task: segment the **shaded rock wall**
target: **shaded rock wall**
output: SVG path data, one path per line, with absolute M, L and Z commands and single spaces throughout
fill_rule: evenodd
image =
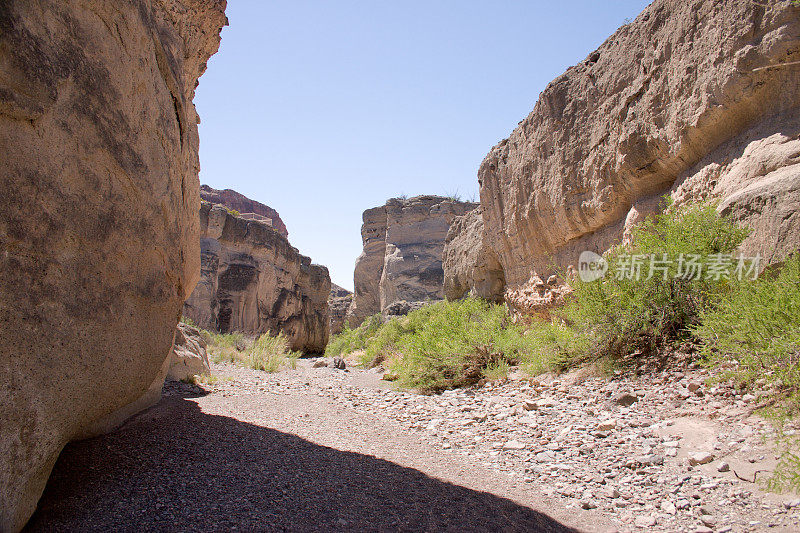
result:
M 353 293 L 335 284 L 332 284 L 328 302 L 329 312 L 330 334 L 334 335 L 341 332 L 345 324 L 347 313 L 353 301 Z
M 386 205 L 365 211 L 363 217 L 362 236 L 364 250 L 357 260 L 354 273 L 355 292 L 352 305 L 347 317 L 353 327 L 361 323 L 366 317 L 380 312 L 399 301 L 415 302 L 443 299 L 444 272 L 442 266 L 442 253 L 450 225 L 454 218 L 476 208 L 476 204 L 437 196 L 419 196 L 407 199 L 390 199 Z
M 273 228 L 284 237 L 288 237 L 288 231 L 284 223 L 276 210 L 266 205 L 251 199 L 231 189 L 218 190 L 206 185 L 201 185 L 200 190 L 200 195 L 203 200 L 215 204 L 220 204 L 225 206 L 240 213 L 255 213 L 271 220 Z
M 236 331 L 255 334 L 284 332 L 292 349 L 307 352 L 323 352 L 328 340 L 329 318 L 327 302 L 331 285 L 327 267 L 311 264 L 310 258 L 303 256 L 289 244 L 288 240 L 266 224 L 233 216 L 222 206 L 204 203 L 200 209 L 201 278 L 184 307 L 184 315 L 192 319 L 200 327 L 224 333 Z
M 601 252 L 622 239 L 627 228 L 657 207 L 658 196 L 670 193 L 680 202 L 715 196 L 722 201 L 721 208 L 756 230 L 744 245 L 745 252 L 760 251 L 776 261 L 798 246 L 798 105 L 800 101 L 800 69 L 780 64 L 800 60 L 800 8 L 789 2 L 756 3 L 745 0 L 656 0 L 632 23 L 622 27 L 585 60 L 552 82 L 542 93 L 534 109 L 507 138 L 491 150 L 478 170 L 484 226 L 482 248 L 500 265 L 506 284 L 512 289 L 575 263 L 581 250 Z
M 197 280 L 199 268 L 197 206 L 199 202 L 197 114 L 192 101 L 197 81 L 219 44 L 219 33 L 226 21 L 223 0 L 139 0 L 89 3 L 77 0 L 4 0 L 0 6 L 0 169 L 0 268 L 4 276 L 0 291 L 0 531 L 20 530 L 33 511 L 57 456 L 66 442 L 104 432 L 158 399 L 181 307 Z

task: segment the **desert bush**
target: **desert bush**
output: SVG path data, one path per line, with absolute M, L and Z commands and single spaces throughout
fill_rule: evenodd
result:
M 296 365 L 296 361 L 300 354 L 291 350 L 287 338 L 281 333 L 275 336 L 264 334 L 259 337 L 250 349 L 247 360 L 247 366 L 253 369 L 269 372 L 276 372 L 285 364 L 289 364 L 293 369 Z
M 574 291 L 568 303 L 557 315 L 559 323 L 542 329 L 536 337 L 545 349 L 557 355 L 557 360 L 564 368 L 603 356 L 623 362 L 635 362 L 641 356 L 656 355 L 667 345 L 691 337 L 691 327 L 698 325 L 703 312 L 711 308 L 714 301 L 731 283 L 730 279 L 715 274 L 709 277 L 704 269 L 709 265 L 733 261 L 731 254 L 747 235 L 747 230 L 738 227 L 732 220 L 718 216 L 713 204 L 699 204 L 679 210 L 669 210 L 649 218 L 633 231 L 632 244 L 618 246 L 604 256 L 609 265 L 609 275 L 599 280 L 573 283 Z M 693 257 L 701 265 L 700 278 L 686 277 L 688 260 Z M 651 277 L 651 263 L 655 268 Z
M 514 324 L 505 305 L 492 304 L 478 299 L 466 299 L 455 302 L 437 302 L 381 325 L 379 316 L 372 318 L 354 330 L 346 330 L 332 341 L 327 355 L 340 355 L 360 351 L 362 364 L 370 366 L 382 361 L 398 377 L 397 384 L 402 387 L 419 389 L 424 392 L 433 392 L 473 384 L 485 379 L 497 379 L 505 376 L 511 366 L 539 358 L 532 350 L 533 344 L 522 326 Z
M 201 330 L 201 334 L 206 342 L 208 354 L 211 361 L 217 363 L 227 362 L 230 363 L 244 363 L 246 359 L 246 351 L 250 343 L 242 333 L 231 333 L 223 334 Z

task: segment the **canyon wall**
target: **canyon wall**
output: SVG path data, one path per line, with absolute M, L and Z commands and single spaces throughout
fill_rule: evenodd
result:
M 312 353 L 322 352 L 327 344 L 329 327 L 328 298 L 331 286 L 327 267 L 312 264 L 309 258 L 301 255 L 286 238 L 270 226 L 259 221 L 243 219 L 228 212 L 225 207 L 204 202 L 200 208 L 200 243 L 201 273 L 200 280 L 184 307 L 184 315 L 192 319 L 199 327 L 225 333 L 234 331 L 252 334 L 268 333 L 274 335 L 280 332 L 287 336 L 291 349 Z
M 207 185 L 200 185 L 200 192 L 201 199 L 210 203 L 223 205 L 229 209 L 238 211 L 241 214 L 253 213 L 270 220 L 273 228 L 284 237 L 288 237 L 288 231 L 284 223 L 276 210 L 266 205 L 251 199 L 234 190 L 228 189 L 220 190 L 214 189 Z
M 758 3 L 747 0 L 656 0 L 631 23 L 622 27 L 586 59 L 549 84 L 530 113 L 509 136 L 490 151 L 478 170 L 484 230 L 464 223 L 464 235 L 451 237 L 452 251 L 447 267 L 451 298 L 472 290 L 469 279 L 481 264 L 497 267 L 492 275 L 513 289 L 576 263 L 581 250 L 601 252 L 620 240 L 633 223 L 657 209 L 660 196 L 670 193 L 678 203 L 716 197 L 721 209 L 755 230 L 742 247 L 745 253 L 759 253 L 774 262 L 800 247 L 800 142 L 799 138 L 800 67 L 788 64 L 800 60 L 800 8 L 789 2 Z M 480 258 L 469 258 L 457 251 L 469 238 L 481 251 Z
M 333 335 L 340 333 L 342 330 L 346 321 L 347 312 L 352 304 L 353 298 L 353 293 L 335 284 L 332 284 L 330 294 L 328 299 L 330 334 Z
M 58 454 L 67 442 L 104 432 L 159 398 L 181 306 L 199 275 L 198 221 L 198 117 L 191 99 L 209 57 L 218 50 L 220 30 L 226 23 L 224 0 L 134 0 L 123 2 L 87 2 L 80 0 L 4 0 L 0 8 L 0 171 L 0 269 L 4 276 L 0 295 L 0 531 L 18 531 L 33 512 Z
M 407 199 L 392 198 L 383 206 L 366 210 L 363 215 L 362 238 L 364 248 L 356 263 L 354 274 L 355 291 L 347 319 L 351 327 L 355 327 L 367 317 L 383 311 L 399 301 L 420 302 L 443 299 L 444 272 L 442 265 L 442 252 L 452 219 L 478 207 L 475 203 L 457 201 L 450 198 L 435 196 L 418 196 Z

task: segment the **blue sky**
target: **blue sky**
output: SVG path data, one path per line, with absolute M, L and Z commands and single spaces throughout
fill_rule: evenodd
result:
M 649 2 L 641 0 L 552 2 L 542 1 L 290 0 L 283 1 L 229 0 L 227 9 L 230 25 L 223 30 L 221 47 L 200 82 L 195 101 L 201 118 L 200 135 L 201 182 L 216 188 L 231 188 L 277 209 L 288 228 L 291 243 L 315 262 L 329 266 L 333 282 L 352 290 L 354 262 L 361 250 L 361 212 L 398 195 L 437 194 L 477 198 L 477 170 L 482 158 L 532 110 L 539 94 L 550 81 L 593 51 L 628 18 L 634 19 Z

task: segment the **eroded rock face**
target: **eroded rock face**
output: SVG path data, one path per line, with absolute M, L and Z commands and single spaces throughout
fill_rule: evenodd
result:
M 800 143 L 797 139 L 800 70 L 780 64 L 800 60 L 800 8 L 789 2 L 754 3 L 741 0 L 711 1 L 655 0 L 633 23 L 623 26 L 582 63 L 569 69 L 544 90 L 532 113 L 506 139 L 492 149 L 479 168 L 484 228 L 484 250 L 499 263 L 507 286 L 513 290 L 538 276 L 544 278 L 575 263 L 581 250 L 601 252 L 622 239 L 627 228 L 657 207 L 659 197 L 670 192 L 679 202 L 714 196 L 721 200 L 721 210 L 729 212 L 755 230 L 743 247 L 744 252 L 759 251 L 775 262 L 798 247 L 798 187 Z
M 340 333 L 342 330 L 346 321 L 346 316 L 353 300 L 353 293 L 335 284 L 332 283 L 328 303 L 330 318 L 330 334 L 333 335 Z
M 175 332 L 175 339 L 170 358 L 170 363 L 166 378 L 177 381 L 184 380 L 199 375 L 210 375 L 210 367 L 208 359 L 206 343 L 198 329 L 183 323 L 179 323 Z
M 354 274 L 355 294 L 348 318 L 352 327 L 361 323 L 364 318 L 380 312 L 396 302 L 417 302 L 443 299 L 444 272 L 442 265 L 442 255 L 445 239 L 454 218 L 476 208 L 476 204 L 437 196 L 420 196 L 407 199 L 390 199 L 386 205 L 365 211 L 363 217 L 362 236 L 364 250 L 357 260 Z
M 301 255 L 285 238 L 268 225 L 232 215 L 223 206 L 204 203 L 200 209 L 200 234 L 201 278 L 184 307 L 184 314 L 202 328 L 226 333 L 234 331 L 255 334 L 284 332 L 292 349 L 313 353 L 323 351 L 327 343 L 329 326 L 328 299 L 331 285 L 327 267 L 311 264 L 310 258 Z
M 0 462 L 0 531 L 20 530 L 34 509 L 58 454 L 66 442 L 106 431 L 158 398 L 182 303 L 197 281 L 199 266 L 197 207 L 199 202 L 197 116 L 192 100 L 196 83 L 219 44 L 219 33 L 226 21 L 223 0 L 164 0 L 94 3 L 65 0 L 5 0 L 0 7 L 0 144 L 3 162 L 0 166 L 0 269 L 5 277 L 0 287 Z
M 215 204 L 223 205 L 230 209 L 235 210 L 242 214 L 254 214 L 269 220 L 273 228 L 284 237 L 288 237 L 288 231 L 284 223 L 276 210 L 266 205 L 251 199 L 231 189 L 218 190 L 206 185 L 201 185 L 200 190 L 200 195 L 203 200 Z

